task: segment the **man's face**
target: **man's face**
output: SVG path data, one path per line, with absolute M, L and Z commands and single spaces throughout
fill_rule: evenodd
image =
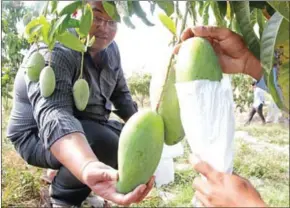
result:
M 100 51 L 108 47 L 108 46 L 113 40 L 116 34 L 117 30 L 117 22 L 113 21 L 111 17 L 106 13 L 102 5 L 102 1 L 91 1 L 90 4 L 92 8 L 94 17 L 92 26 L 89 33 L 90 33 L 90 37 L 95 36 L 95 41 L 93 45 L 90 47 L 95 51 Z

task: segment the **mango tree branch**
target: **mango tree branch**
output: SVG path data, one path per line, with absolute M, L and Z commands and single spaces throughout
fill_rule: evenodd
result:
M 158 111 L 160 104 L 161 100 L 163 99 L 164 91 L 164 87 L 163 87 L 167 81 L 168 79 L 169 73 L 172 68 L 173 58 L 174 60 L 174 55 L 172 52 L 172 56 L 171 54 L 167 68 L 165 79 L 164 85 L 162 86 L 162 90 L 157 104 L 156 107 L 155 111 L 158 112 Z M 188 7 L 187 8 L 186 6 L 185 13 L 182 23 L 180 34 L 181 35 L 182 33 L 185 28 L 187 18 L 188 14 Z M 178 44 L 182 43 L 181 42 L 180 36 L 179 38 L 179 39 L 177 43 Z

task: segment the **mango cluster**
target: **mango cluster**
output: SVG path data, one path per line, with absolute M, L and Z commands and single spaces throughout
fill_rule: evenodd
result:
M 39 82 L 40 93 L 43 97 L 47 98 L 53 95 L 54 92 L 56 87 L 56 79 L 54 69 L 49 65 L 50 66 L 45 66 L 45 62 L 44 58 L 41 53 L 37 51 L 32 54 L 26 62 L 26 73 L 29 80 L 33 82 Z M 83 111 L 86 107 L 88 103 L 90 93 L 89 86 L 86 80 L 81 78 L 79 78 L 74 84 L 72 89 L 74 101 L 76 107 L 79 111 Z
M 146 184 L 154 173 L 160 161 L 164 143 L 168 145 L 174 145 L 181 141 L 185 135 L 180 116 L 180 108 L 177 94 L 175 86 L 176 83 L 189 82 L 196 80 L 201 80 L 220 81 L 222 77 L 222 71 L 217 57 L 211 45 L 206 39 L 202 38 L 194 37 L 183 42 L 179 51 L 174 67 L 169 67 L 162 72 L 163 75 L 158 78 L 151 79 L 150 93 L 152 109 L 146 110 L 141 110 L 133 115 L 126 123 L 120 136 L 118 154 L 119 179 L 117 185 L 117 191 L 124 194 L 131 192 L 140 184 Z

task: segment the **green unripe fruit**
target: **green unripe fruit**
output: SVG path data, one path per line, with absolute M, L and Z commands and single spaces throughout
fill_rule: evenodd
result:
M 184 82 L 196 80 L 203 80 L 220 81 L 222 78 L 222 70 L 217 56 L 209 41 L 203 38 L 198 37 L 194 37 L 188 39 L 182 43 L 178 54 L 176 68 L 176 82 Z
M 34 81 L 35 82 L 39 80 L 40 73 L 41 71 L 45 66 L 45 62 L 44 57 L 38 52 L 34 52 L 27 61 L 26 66 L 27 70 L 26 71 L 28 77 L 30 81 Z
M 165 136 L 164 140 L 166 145 L 175 145 L 183 139 L 185 135 L 180 116 L 180 109 L 176 90 L 175 85 L 175 71 L 174 67 L 170 67 L 167 78 L 166 80 L 167 68 L 163 67 L 152 78 L 150 85 L 150 99 L 153 109 L 156 109 L 156 105 L 158 105 L 157 113 L 163 118 L 164 126 L 165 130 Z M 160 98 L 162 92 L 162 96 L 160 100 Z
M 123 129 L 120 136 L 118 154 L 118 164 L 119 176 L 116 189 L 120 193 L 125 194 L 135 189 L 138 185 L 147 183 L 153 175 L 159 163 L 163 149 L 164 139 L 164 124 L 161 116 L 150 110 L 141 110 L 136 113 L 128 120 Z
M 40 90 L 41 94 L 43 97 L 47 97 L 51 96 L 55 89 L 56 82 L 55 78 L 55 74 L 53 70 L 50 66 L 46 66 L 48 67 L 43 68 L 40 74 L 39 82 L 40 86 Z
M 73 95 L 76 108 L 80 111 L 83 111 L 86 107 L 88 103 L 90 92 L 88 84 L 86 80 L 84 79 L 79 79 L 74 83 L 73 90 Z

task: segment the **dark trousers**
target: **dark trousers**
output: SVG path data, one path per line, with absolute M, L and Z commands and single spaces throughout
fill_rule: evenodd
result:
M 51 185 L 52 191 L 51 197 L 53 201 L 60 204 L 73 205 L 80 205 L 92 191 L 87 186 L 83 184 L 65 167 L 52 155 L 50 151 L 46 150 L 41 140 L 38 138 L 37 133 L 30 132 L 22 135 L 30 137 L 22 140 L 21 147 L 16 147 L 21 156 L 31 165 L 44 168 L 58 169 L 59 170 Z M 123 126 L 124 125 L 116 121 L 101 122 L 89 121 L 81 121 L 87 139 L 92 149 L 100 161 L 112 167 L 117 169 L 117 154 L 119 137 Z
M 263 123 L 265 123 L 265 119 L 263 115 L 263 104 L 261 104 L 257 107 L 259 108 L 256 108 L 252 107 L 252 109 L 249 115 L 249 117 L 247 123 L 250 123 L 252 119 L 256 112 L 257 112 Z

